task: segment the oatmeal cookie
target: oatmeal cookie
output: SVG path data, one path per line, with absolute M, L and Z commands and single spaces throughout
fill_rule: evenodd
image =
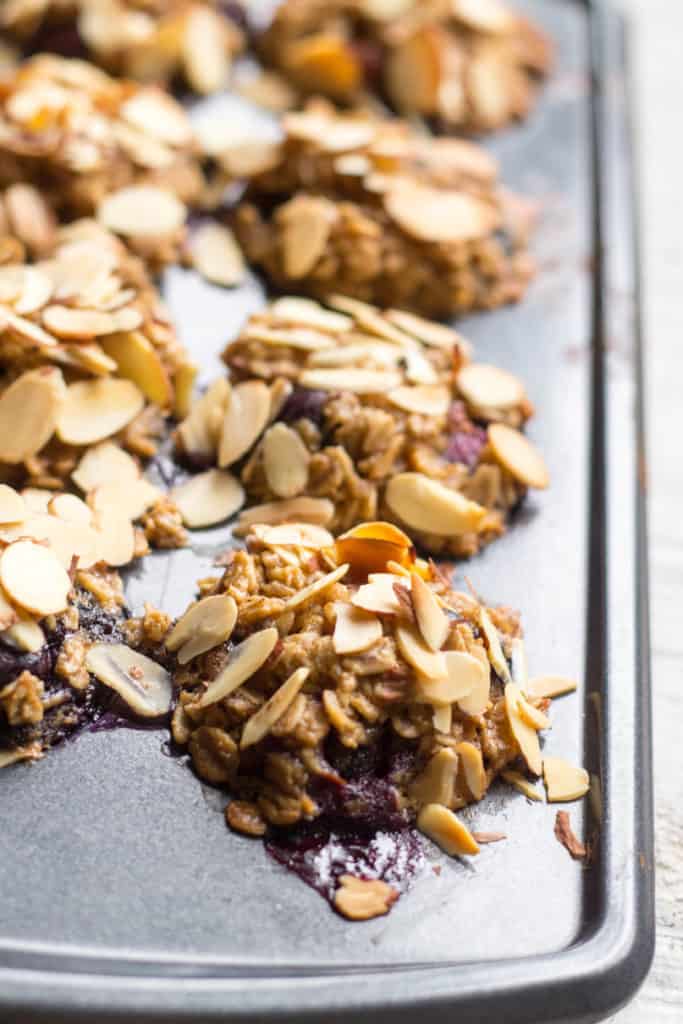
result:
M 253 317 L 223 353 L 233 380 L 220 379 L 197 401 L 176 432 L 178 448 L 194 466 L 215 466 L 180 487 L 175 500 L 192 515 L 214 503 L 217 522 L 224 510 L 216 493 L 219 486 L 225 490 L 226 516 L 248 501 L 237 528 L 244 530 L 253 522 L 277 522 L 302 518 L 338 533 L 378 515 L 411 532 L 422 548 L 435 553 L 465 558 L 505 531 L 506 520 L 530 487 L 546 487 L 547 473 L 539 455 L 520 431 L 534 410 L 518 377 L 494 366 L 471 362 L 469 345 L 452 329 L 397 310 L 384 310 L 334 295 L 326 308 L 310 300 L 284 296 Z
M 216 0 L 5 0 L 0 11 L 0 27 L 34 50 L 53 51 L 69 56 L 86 55 L 113 73 L 144 81 L 167 82 L 179 76 L 193 90 L 201 94 L 211 93 L 227 86 L 233 57 L 244 47 L 244 36 L 236 21 L 224 14 L 225 6 Z
M 320 94 L 347 103 L 358 101 L 364 90 L 379 91 L 399 113 L 429 116 L 446 126 L 472 132 L 490 132 L 525 117 L 532 108 L 540 81 L 549 73 L 552 62 L 552 44 L 535 25 L 498 0 L 296 0 L 286 0 L 278 6 L 273 21 L 260 39 L 260 49 L 266 63 L 277 68 L 303 95 Z
M 219 155 L 224 174 L 247 179 L 248 187 L 235 215 L 236 232 L 249 261 L 262 268 L 278 288 L 299 290 L 320 298 L 332 290 L 361 300 L 413 310 L 424 315 L 445 317 L 475 309 L 488 309 L 521 299 L 534 270 L 527 246 L 532 219 L 531 207 L 499 186 L 496 162 L 477 145 L 463 140 L 427 137 L 405 122 L 379 118 L 368 113 L 341 114 L 320 100 L 300 112 L 287 114 L 282 118 L 283 141 L 257 148 L 237 145 Z

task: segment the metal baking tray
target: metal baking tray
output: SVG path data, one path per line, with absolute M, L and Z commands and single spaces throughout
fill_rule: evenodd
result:
M 553 480 L 549 492 L 529 499 L 506 537 L 462 569 L 490 601 L 507 603 L 522 610 L 531 671 L 563 673 L 581 680 L 578 692 L 555 703 L 545 749 L 587 765 L 601 782 L 603 802 L 596 861 L 588 869 L 573 861 L 552 835 L 556 807 L 535 804 L 502 785 L 465 815 L 476 829 L 503 829 L 510 837 L 466 864 L 439 856 L 388 917 L 354 925 L 334 915 L 318 895 L 267 857 L 262 845 L 227 832 L 221 812 L 224 800 L 163 752 L 163 732 L 126 730 L 86 733 L 38 763 L 3 771 L 0 795 L 0 1018 L 3 1024 L 91 1021 L 178 1022 L 415 1022 L 569 1022 L 585 1024 L 604 1018 L 632 995 L 648 969 L 653 951 L 653 869 L 642 391 L 635 219 L 622 23 L 613 14 L 588 0 L 517 0 L 557 39 L 558 67 L 530 121 L 487 143 L 501 159 L 505 180 L 539 200 L 543 216 L 535 248 L 541 272 L 521 306 L 467 319 L 460 325 L 484 358 L 523 373 L 538 411 L 529 431 L 546 453 Z M 255 281 L 233 293 L 202 284 L 194 273 L 175 268 L 166 274 L 165 291 L 185 343 L 202 363 L 204 380 L 216 372 L 220 348 L 264 295 Z M 194 549 L 154 555 L 128 578 L 128 597 L 135 610 L 148 598 L 177 614 L 230 535 L 219 528 L 199 534 Z M 577 833 L 589 835 L 597 825 L 586 802 L 570 807 Z

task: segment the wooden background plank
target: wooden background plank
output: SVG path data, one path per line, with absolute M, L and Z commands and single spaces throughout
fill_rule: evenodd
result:
M 636 1000 L 611 1019 L 614 1024 L 680 1024 L 683 1020 L 683 735 L 683 458 L 683 201 L 683 118 L 680 111 L 683 94 L 683 4 L 674 0 L 618 0 L 631 20 L 631 42 L 637 127 L 637 156 L 640 163 L 648 424 L 649 499 L 654 699 L 657 874 L 657 953 L 652 971 Z

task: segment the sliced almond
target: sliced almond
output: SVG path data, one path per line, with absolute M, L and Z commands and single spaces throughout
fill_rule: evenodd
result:
M 91 508 L 96 511 L 104 511 L 108 508 L 116 508 L 122 516 L 132 521 L 139 519 L 163 494 L 161 490 L 144 478 L 140 477 L 135 480 L 129 480 L 123 488 L 119 482 L 112 482 L 101 484 L 88 494 L 88 502 Z
M 514 375 L 493 365 L 471 363 L 463 367 L 456 376 L 456 384 L 461 395 L 469 405 L 478 408 L 491 408 L 504 411 L 518 407 L 525 400 L 525 390 L 521 381 Z
M 438 482 L 420 473 L 406 472 L 395 476 L 389 481 L 385 493 L 385 500 L 391 511 L 410 528 L 439 536 L 456 536 L 477 531 L 487 515 L 485 508 Z
M 23 343 L 28 343 L 28 346 L 46 350 L 51 354 L 58 344 L 58 340 L 32 320 L 20 316 L 8 309 L 4 309 L 2 315 L 4 327 L 10 329 L 15 337 Z
M 17 622 L 19 618 L 17 611 L 7 598 L 0 587 L 0 639 L 2 639 L 2 633 Z
M 34 654 L 46 645 L 46 637 L 40 625 L 32 617 L 20 617 L 18 621 L 12 624 L 0 634 L 0 639 L 4 643 L 19 650 Z
M 146 718 L 157 718 L 170 712 L 172 696 L 172 677 L 161 665 L 123 644 L 97 643 L 90 647 L 86 655 L 86 667 L 102 683 L 116 692 L 137 715 Z
M 228 696 L 260 669 L 272 652 L 279 637 L 276 627 L 269 627 L 251 635 L 231 651 L 227 664 L 209 685 L 199 702 L 200 707 L 206 708 Z
M 426 388 L 430 387 L 430 394 L 426 390 L 417 398 L 423 409 L 413 411 L 423 411 L 425 407 L 429 405 L 429 410 L 442 408 L 443 404 L 435 390 L 439 376 L 433 365 L 425 355 L 417 349 L 404 350 L 403 357 L 406 379 L 413 384 Z M 440 415 L 439 412 L 426 411 L 426 415 Z M 408 398 L 414 404 L 416 395 L 412 394 Z M 449 403 L 450 405 L 450 391 L 448 391 Z
M 199 458 L 213 459 L 216 453 L 225 412 L 231 396 L 231 386 L 226 377 L 218 377 L 193 405 L 188 415 L 178 427 L 178 435 L 184 451 Z
M 498 0 L 452 0 L 450 7 L 453 16 L 464 22 L 471 29 L 477 32 L 496 35 L 508 32 L 514 26 L 514 17 L 509 9 Z
M 88 492 L 103 484 L 107 484 L 116 481 L 119 486 L 124 488 L 130 483 L 135 483 L 140 477 L 140 471 L 136 462 L 131 456 L 112 441 L 104 441 L 86 450 L 75 469 L 71 475 L 72 479 L 83 492 Z
M 288 598 L 282 610 L 283 613 L 294 609 L 300 607 L 314 597 L 318 596 L 342 579 L 347 573 L 349 569 L 349 565 L 345 564 L 326 574 L 295 593 L 292 597 Z
M 304 369 L 299 376 L 298 382 L 301 387 L 317 390 L 334 391 L 346 391 L 358 394 L 382 394 L 396 389 L 401 383 L 401 375 L 397 372 L 359 368 L 331 369 Z
M 184 224 L 187 212 L 184 205 L 173 192 L 151 185 L 131 185 L 109 194 L 100 203 L 97 213 L 98 220 L 103 226 L 117 234 L 138 237 L 174 235 Z
M 452 714 L 452 705 L 448 704 L 434 705 L 432 720 L 435 731 L 448 735 L 451 733 L 453 715 Z
M 172 651 L 178 651 L 177 658 L 179 664 L 184 665 L 194 658 L 222 644 L 230 637 L 237 619 L 237 605 L 231 596 L 222 594 L 207 597 L 192 604 L 174 626 L 165 641 L 166 647 Z
M 288 708 L 301 689 L 311 670 L 305 666 L 295 670 L 292 674 L 264 704 L 251 717 L 244 726 L 240 743 L 241 749 L 254 745 L 263 739 L 282 716 Z
M 52 550 L 32 540 L 19 540 L 6 547 L 0 557 L 0 581 L 9 598 L 22 608 L 40 615 L 57 614 L 66 609 L 71 585 L 70 577 Z
M 410 413 L 434 417 L 445 417 L 451 404 L 451 396 L 447 387 L 440 385 L 426 385 L 403 386 L 390 391 L 387 396 L 390 402 L 397 407 Z
M 145 134 L 150 135 L 159 141 L 172 146 L 180 147 L 192 142 L 193 136 L 192 127 L 185 111 L 180 104 L 164 91 L 154 87 L 145 87 L 135 91 L 120 107 L 119 113 L 127 122 Z
M 542 802 L 543 798 L 540 792 L 535 788 L 533 784 L 520 773 L 512 769 L 506 769 L 501 772 L 501 778 L 531 800 L 537 802 Z
M 171 491 L 170 496 L 179 508 L 185 525 L 191 528 L 201 528 L 215 525 L 231 517 L 244 505 L 245 499 L 244 489 L 238 479 L 231 474 L 222 470 L 213 469 L 197 474 Z
M 208 281 L 226 287 L 232 287 L 241 283 L 247 274 L 243 255 L 233 234 L 228 228 L 217 222 L 206 222 L 196 231 L 191 240 L 190 249 L 193 265 L 198 272 Z
M 418 808 L 431 804 L 449 806 L 453 799 L 456 775 L 458 767 L 458 756 L 451 748 L 444 748 L 434 755 L 423 770 L 415 779 L 409 788 L 410 795 Z
M 456 746 L 456 752 L 460 760 L 468 789 L 475 800 L 481 800 L 486 790 L 486 774 L 480 748 L 465 740 Z
M 445 651 L 440 654 L 446 668 L 442 677 L 429 679 L 423 678 L 418 681 L 418 691 L 422 699 L 434 704 L 452 704 L 456 702 L 460 708 L 470 714 L 482 714 L 488 704 L 489 688 L 488 678 L 482 664 L 478 659 L 467 653 L 458 651 Z
M 549 484 L 549 475 L 540 453 L 522 433 L 502 423 L 489 424 L 488 433 L 488 441 L 495 458 L 513 477 L 526 486 L 538 489 L 546 489 Z
M 98 557 L 108 565 L 112 567 L 118 567 L 126 565 L 132 561 L 135 551 L 135 530 L 129 517 L 117 506 L 105 506 L 94 513 L 94 525 L 97 536 Z
M 297 297 L 288 296 L 277 299 L 269 305 L 269 311 L 273 317 L 284 323 L 305 326 L 335 335 L 340 334 L 351 329 L 353 322 L 351 318 L 342 314 L 325 309 L 318 303 L 313 300 Z
M 531 772 L 536 775 L 540 775 L 542 771 L 542 757 L 536 729 L 527 724 L 522 717 L 519 710 L 519 703 L 523 698 L 520 690 L 512 683 L 508 683 L 505 687 L 505 707 L 509 725 L 513 735 L 520 749 L 521 754 Z
M 303 111 L 289 112 L 283 119 L 283 127 L 287 136 L 313 143 L 325 152 L 340 153 L 362 148 L 370 144 L 375 137 L 377 129 L 372 120 L 364 116 L 345 116 L 331 112 L 308 109 Z M 330 37 L 324 37 L 330 46 L 334 45 Z M 315 39 L 322 40 L 322 36 Z M 341 40 L 342 45 L 347 45 Z
M 563 759 L 555 757 L 544 757 L 543 762 L 543 775 L 548 802 L 568 802 L 583 798 L 590 789 L 590 779 L 589 774 L 585 769 L 577 767 Z
M 479 625 L 486 641 L 488 656 L 490 662 L 496 673 L 503 682 L 507 683 L 512 681 L 510 670 L 502 646 L 499 634 L 484 606 L 479 605 L 478 610 Z
M 293 547 L 317 550 L 322 548 L 331 547 L 334 543 L 334 539 L 330 533 L 323 528 L 313 524 L 299 523 L 286 524 L 271 526 L 264 524 L 256 524 L 252 529 L 251 533 L 269 547 Z
M 32 514 L 47 514 L 49 503 L 55 492 L 46 489 L 29 487 L 22 490 L 21 495 L 24 500 L 28 510 Z
M 396 627 L 396 639 L 398 648 L 403 657 L 418 673 L 428 681 L 446 678 L 448 673 L 446 662 L 443 653 L 431 650 L 414 627 L 406 623 L 398 623 Z
M 228 402 L 222 427 L 218 451 L 218 466 L 224 468 L 237 461 L 251 448 L 261 435 L 268 421 L 270 410 L 270 393 L 266 384 L 261 381 L 248 381 L 234 387 Z
M 78 381 L 68 386 L 66 397 L 58 416 L 57 433 L 60 439 L 66 443 L 78 445 L 92 444 L 111 436 L 121 430 L 137 416 L 144 406 L 144 398 L 137 386 L 130 381 L 113 378 L 106 378 L 89 381 Z
M 45 326 L 51 333 L 64 340 L 82 340 L 110 334 L 117 329 L 117 320 L 113 314 L 92 309 L 81 309 L 57 305 L 51 305 L 42 311 L 42 320 Z
M 400 615 L 402 610 L 402 605 L 394 589 L 397 578 L 392 574 L 375 574 L 372 581 L 360 587 L 351 599 L 352 605 L 367 612 L 388 615 Z
M 332 521 L 334 514 L 334 504 L 328 499 L 301 497 L 254 506 L 241 514 L 238 525 L 239 531 L 243 533 L 247 531 L 252 524 L 260 523 L 274 525 L 290 522 L 303 522 L 322 526 L 329 525 Z
M 384 72 L 384 83 L 392 105 L 401 113 L 413 113 L 432 114 L 436 112 L 440 87 L 443 76 L 443 49 L 441 34 L 430 25 L 422 29 L 409 33 L 388 50 Z
M 547 675 L 547 676 L 536 677 L 528 682 L 527 689 L 528 696 L 536 698 L 555 698 L 568 693 L 576 691 L 577 687 L 576 681 L 560 676 Z
M 336 654 L 341 655 L 360 653 L 367 650 L 382 638 L 382 626 L 376 616 L 361 609 L 345 602 L 336 602 L 335 611 L 336 616 L 333 637 L 333 646 Z
M 385 314 L 386 318 L 401 330 L 428 346 L 451 349 L 455 346 L 469 347 L 467 342 L 454 330 L 448 326 L 424 319 L 413 314 L 400 310 L 390 309 Z
M 326 350 L 334 346 L 333 336 L 322 331 L 302 326 L 291 326 L 275 328 L 253 321 L 247 326 L 240 339 L 245 342 L 254 341 L 261 342 L 267 345 L 298 349 L 305 351 L 316 352 L 320 350 Z
M 92 512 L 85 502 L 72 494 L 65 493 L 57 495 L 49 501 L 48 508 L 50 514 L 73 524 L 90 526 L 92 522 Z M 113 485 L 120 489 L 120 484 Z
M 225 87 L 227 83 L 231 62 L 220 15 L 207 6 L 197 5 L 190 7 L 185 20 L 182 47 L 183 64 L 187 80 L 195 92 L 205 95 L 210 95 Z
M 21 522 L 27 517 L 28 511 L 23 497 L 11 487 L 5 484 L 0 484 L 0 524 L 15 523 Z
M 528 702 L 523 694 L 518 702 L 518 711 L 523 721 L 532 728 L 537 731 L 546 730 L 551 728 L 551 723 L 547 716 L 541 711 Z
M 528 684 L 528 675 L 526 653 L 524 641 L 522 637 L 514 637 L 510 642 L 510 668 L 512 680 L 520 689 L 524 693 L 526 693 Z
M 169 407 L 173 398 L 173 390 L 169 375 L 158 353 L 148 339 L 138 330 L 117 330 L 113 334 L 101 339 L 101 345 L 107 355 L 113 359 L 121 377 L 133 382 L 149 400 L 162 408 Z
M 301 279 L 311 272 L 324 252 L 338 217 L 338 211 L 334 203 L 321 197 L 299 195 L 279 209 L 282 226 L 282 248 L 284 272 L 287 277 L 293 280 Z
M 420 810 L 417 819 L 417 825 L 419 830 L 430 838 L 445 852 L 451 856 L 475 855 L 480 852 L 479 847 L 470 832 L 451 810 L 439 804 L 428 804 Z
M 383 196 L 384 209 L 397 225 L 410 236 L 421 241 L 436 243 L 459 243 L 484 238 L 496 230 L 500 222 L 500 215 L 494 207 L 468 193 L 449 190 L 404 181 L 397 184 Z
M 49 276 L 33 266 L 23 266 L 23 277 L 21 293 L 14 303 L 14 311 L 21 316 L 28 316 L 42 309 L 49 301 L 53 292 L 53 283 Z
M 42 756 L 40 743 L 36 742 L 31 744 L 10 749 L 4 749 L 0 750 L 0 770 L 22 761 L 31 760 L 38 760 Z
M 61 372 L 48 366 L 22 373 L 0 396 L 0 461 L 13 464 L 21 462 L 40 451 L 50 439 L 55 430 L 66 395 L 66 389 Z
M 263 468 L 269 487 L 278 498 L 291 498 L 301 493 L 307 485 L 310 454 L 299 434 L 290 427 L 281 422 L 273 425 L 265 433 L 262 444 L 263 450 Z
M 433 592 L 421 577 L 416 574 L 411 574 L 411 596 L 417 623 L 424 641 L 432 651 L 440 651 L 449 633 L 449 621 Z

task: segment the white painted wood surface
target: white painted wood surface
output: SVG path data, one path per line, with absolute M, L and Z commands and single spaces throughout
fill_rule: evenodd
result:
M 683 454 L 683 115 L 683 4 L 678 0 L 618 0 L 630 17 L 641 186 L 649 458 L 649 498 L 654 700 L 657 873 L 657 949 L 653 970 L 635 1001 L 612 1018 L 612 1024 L 681 1024 L 683 1018 Z

